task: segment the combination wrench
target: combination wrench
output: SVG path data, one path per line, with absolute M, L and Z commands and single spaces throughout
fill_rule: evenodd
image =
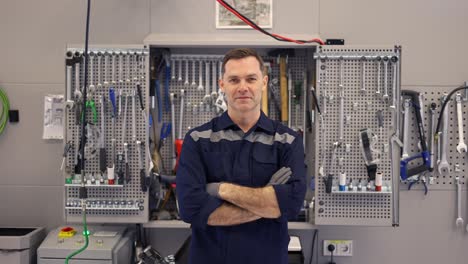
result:
M 386 55 L 383 59 L 384 67 L 384 91 L 383 100 L 386 101 L 389 99 L 388 90 L 388 65 L 389 59 Z
M 210 81 L 210 70 L 211 70 L 209 61 L 206 61 L 205 64 L 205 95 L 203 99 L 203 103 L 206 105 L 210 105 L 211 101 Z
M 404 104 L 404 115 L 403 130 L 404 128 L 403 135 L 403 142 L 402 159 L 405 159 L 409 157 L 408 151 L 409 131 L 409 114 L 411 103 L 411 99 L 405 99 Z
M 450 166 L 447 160 L 447 155 L 448 139 L 448 132 L 449 110 L 448 110 L 450 103 L 450 101 L 448 101 L 446 107 L 446 108 L 443 114 L 443 120 L 442 137 L 442 141 L 439 149 L 440 153 L 440 160 L 438 164 L 438 170 L 440 174 L 441 175 L 445 175 L 445 174 L 450 172 Z M 442 104 L 449 98 L 445 94 L 442 98 Z
M 200 58 L 199 65 L 199 84 L 197 88 L 198 91 L 203 91 L 204 89 L 204 87 L 202 83 L 203 77 L 202 79 L 203 70 L 202 65 L 203 67 L 203 62 Z
M 196 62 L 194 58 L 192 61 L 192 78 L 191 87 L 196 88 L 197 86 L 195 79 L 196 79 L 196 73 L 195 75 L 196 66 Z
M 392 103 L 389 108 L 396 109 L 397 93 L 396 95 L 397 85 L 397 66 L 398 58 L 395 56 L 394 55 L 391 59 L 392 65 Z
M 456 96 L 457 119 L 458 123 L 459 141 L 459 142 L 456 148 L 459 153 L 463 153 L 467 152 L 467 146 L 464 141 L 463 121 L 462 110 L 462 98 L 461 94 L 458 93 Z
M 382 59 L 379 55 L 376 59 L 377 69 L 377 90 L 376 92 L 377 96 L 380 96 L 381 92 L 381 65 Z
M 361 93 L 364 94 L 365 94 L 366 90 L 365 83 L 365 66 L 366 60 L 365 56 L 362 56 L 360 61 L 361 71 Z
M 186 59 L 185 64 L 185 80 L 184 85 L 185 87 L 189 87 L 190 86 L 189 79 L 189 61 L 190 60 Z
M 216 61 L 215 61 L 213 62 L 212 63 L 212 84 L 211 101 L 214 102 L 215 102 L 217 98 L 217 83 L 216 79 L 217 65 Z M 213 104 L 214 106 L 214 103 Z

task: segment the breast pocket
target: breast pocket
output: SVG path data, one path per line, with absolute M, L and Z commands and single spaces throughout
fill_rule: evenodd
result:
M 262 187 L 266 185 L 269 181 L 271 177 L 279 168 L 279 164 L 277 150 L 273 148 L 266 149 L 254 148 L 253 153 L 252 165 L 251 170 L 253 181 L 254 187 Z
M 229 164 L 230 154 L 226 152 L 203 152 L 203 157 L 207 175 L 206 174 L 207 183 L 214 182 L 228 181 L 229 169 Z

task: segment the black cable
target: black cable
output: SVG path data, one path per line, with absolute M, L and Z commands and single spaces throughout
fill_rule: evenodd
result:
M 86 23 L 85 40 L 84 61 L 84 77 L 83 100 L 83 107 L 82 105 L 83 113 L 83 121 L 81 125 L 81 147 L 80 151 L 82 159 L 81 166 L 81 181 L 82 185 L 80 188 L 80 198 L 83 199 L 87 198 L 87 194 L 85 186 L 85 176 L 84 178 L 85 172 L 85 147 L 86 141 L 85 130 L 87 122 L 86 121 L 86 104 L 87 98 L 88 64 L 88 56 L 89 34 L 90 14 L 91 4 L 91 0 L 88 0 L 87 7 Z
M 317 110 L 320 115 L 321 115 L 321 113 L 318 100 L 316 95 L 315 90 L 312 86 L 311 88 L 312 96 L 313 96 Z
M 310 260 L 309 264 L 312 264 L 313 256 L 314 258 L 315 243 L 317 236 L 318 230 L 316 229 L 315 228 L 312 242 L 312 246 Z
M 438 120 L 437 125 L 434 136 L 437 140 L 438 138 L 438 133 L 440 129 L 441 122 L 443 113 L 445 109 L 447 104 L 450 100 L 451 96 L 456 92 L 460 90 L 467 89 L 468 89 L 468 86 L 461 86 L 457 88 L 456 88 L 449 93 L 446 99 L 442 105 Z

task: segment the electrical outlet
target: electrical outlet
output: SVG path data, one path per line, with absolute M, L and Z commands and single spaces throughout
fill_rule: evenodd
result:
M 332 244 L 335 246 L 335 250 L 333 252 L 333 256 L 352 256 L 353 248 L 353 240 L 323 240 L 323 255 L 326 256 L 331 256 L 331 252 L 329 251 L 328 250 L 328 245 Z

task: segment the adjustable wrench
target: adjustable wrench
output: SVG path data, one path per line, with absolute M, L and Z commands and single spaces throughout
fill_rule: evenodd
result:
M 463 153 L 467 152 L 467 146 L 464 141 L 463 123 L 462 108 L 462 98 L 461 94 L 458 93 L 456 96 L 457 117 L 458 125 L 459 138 L 459 142 L 456 148 L 459 153 Z
M 338 142 L 341 147 L 341 145 L 343 141 L 344 118 L 345 120 L 344 113 L 344 94 L 343 75 L 343 65 L 344 61 L 343 58 L 340 58 L 339 80 L 339 138 Z
M 438 164 L 438 170 L 441 175 L 445 174 L 450 172 L 450 166 L 447 160 L 447 155 L 448 139 L 448 131 L 449 111 L 448 109 L 450 104 L 450 100 L 449 102 L 447 102 L 446 108 L 443 114 L 443 120 L 442 137 L 442 141 L 439 149 L 440 153 L 440 160 Z M 448 99 L 446 94 L 442 98 L 442 104 Z
M 389 60 L 388 56 L 386 56 L 383 58 L 384 66 L 384 93 L 383 98 L 386 102 L 389 98 L 388 91 L 388 64 Z
M 409 139 L 409 114 L 411 103 L 411 99 L 405 99 L 404 104 L 404 121 L 403 130 L 404 128 L 403 135 L 403 142 L 402 159 L 405 159 L 409 157 L 408 149 Z
M 203 62 L 200 58 L 199 63 L 199 84 L 197 88 L 198 91 L 203 91 L 204 88 L 202 82 L 202 78 L 203 70 L 202 65 L 203 67 Z
M 464 222 L 464 221 L 461 215 L 461 188 L 462 188 L 459 177 L 457 176 L 456 175 L 455 180 L 457 191 L 457 211 L 456 226 L 458 227 L 462 227 Z

